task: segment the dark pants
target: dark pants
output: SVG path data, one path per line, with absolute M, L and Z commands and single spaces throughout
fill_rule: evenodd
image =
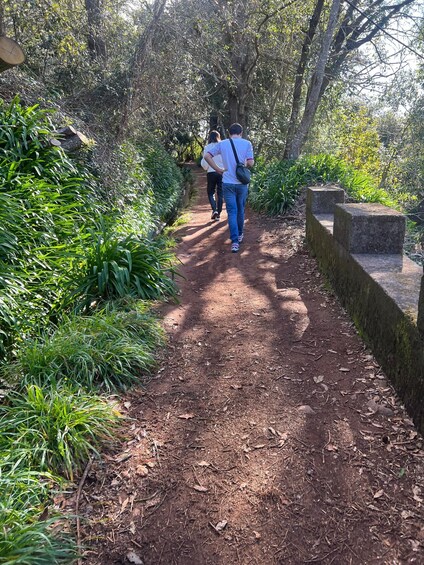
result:
M 208 172 L 207 175 L 207 191 L 210 204 L 212 208 L 213 212 L 217 211 L 219 215 L 221 214 L 223 203 L 222 175 L 216 172 Z M 217 194 L 217 202 L 215 199 L 215 189 Z

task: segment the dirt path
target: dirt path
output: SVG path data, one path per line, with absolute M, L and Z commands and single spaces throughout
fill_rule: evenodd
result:
M 181 240 L 178 250 L 184 276 L 180 305 L 167 305 L 163 316 L 169 336 L 169 349 L 158 374 L 144 392 L 134 391 L 127 397 L 123 410 L 132 418 L 123 450 L 106 457 L 106 464 L 91 471 L 80 504 L 85 519 L 82 528 L 87 549 L 84 562 L 93 565 L 140 563 L 146 565 L 319 564 L 377 564 L 424 563 L 424 454 L 422 442 L 386 380 L 322 278 L 304 246 L 304 226 L 301 217 L 275 220 L 248 213 L 244 242 L 240 254 L 230 254 L 227 222 L 211 222 L 202 173 L 197 172 L 201 192 L 190 222 L 177 232 Z

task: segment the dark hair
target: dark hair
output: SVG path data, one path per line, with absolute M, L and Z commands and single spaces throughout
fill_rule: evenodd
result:
M 220 141 L 220 135 L 218 131 L 214 130 L 213 130 L 209 132 L 208 143 L 216 143 Z
M 243 130 L 242 126 L 238 123 L 235 123 L 231 125 L 229 129 L 229 134 L 232 135 L 241 135 L 243 131 Z

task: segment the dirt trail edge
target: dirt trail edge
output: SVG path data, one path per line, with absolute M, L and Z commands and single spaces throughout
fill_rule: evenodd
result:
M 203 172 L 195 171 L 200 195 L 192 210 L 192 220 L 179 230 L 178 256 L 182 262 L 181 303 L 163 308 L 164 323 L 169 335 L 169 346 L 158 372 L 145 389 L 133 391 L 124 398 L 122 408 L 128 417 L 126 439 L 119 452 L 110 453 L 90 471 L 80 502 L 85 563 L 90 565 L 135 564 L 153 565 L 310 564 L 381 564 L 424 563 L 424 444 L 371 354 L 367 351 L 345 312 L 331 293 L 305 245 L 302 213 L 275 220 L 249 212 L 240 254 L 230 254 L 226 213 L 222 222 L 211 222 Z

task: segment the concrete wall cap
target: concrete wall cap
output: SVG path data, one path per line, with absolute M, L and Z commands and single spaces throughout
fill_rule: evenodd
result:
M 398 216 L 402 217 L 404 215 L 402 213 L 394 209 L 378 203 L 349 203 L 347 204 L 335 204 L 336 208 L 340 209 L 353 216 Z

